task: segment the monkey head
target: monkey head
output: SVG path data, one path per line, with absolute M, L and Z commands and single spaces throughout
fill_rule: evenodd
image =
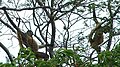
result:
M 25 33 L 28 35 L 32 37 L 33 33 L 31 30 L 29 30 Z

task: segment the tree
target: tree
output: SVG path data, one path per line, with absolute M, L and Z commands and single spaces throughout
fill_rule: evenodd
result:
M 7 26 L 8 30 L 9 28 L 12 35 L 12 36 L 16 36 L 16 29 L 13 24 L 9 23 L 11 22 L 8 18 L 8 16 L 9 16 L 11 20 L 15 23 L 17 28 L 20 28 L 21 32 L 23 32 L 23 33 L 28 30 L 32 30 L 34 37 L 41 46 L 46 48 L 45 53 L 49 52 L 50 58 L 52 58 L 54 54 L 55 53 L 53 49 L 56 48 L 60 48 L 71 49 L 78 54 L 84 58 L 83 61 L 84 62 L 90 62 L 95 61 L 96 63 L 96 57 L 97 59 L 100 53 L 101 54 L 103 50 L 107 51 L 111 51 L 112 48 L 113 50 L 113 44 L 114 46 L 119 42 L 119 38 L 118 35 L 120 34 L 119 29 L 119 11 L 120 7 L 119 5 L 119 1 L 116 0 L 114 1 L 109 0 L 105 1 L 101 1 L 95 0 L 97 1 L 85 0 L 71 0 L 67 1 L 63 0 L 49 0 L 51 1 L 45 0 L 28 0 L 24 1 L 20 0 L 14 1 L 16 0 L 8 0 L 7 2 L 3 2 L 2 6 L 3 5 L 5 4 L 5 7 L 1 7 L 1 12 L 2 16 L 1 16 L 0 20 L 3 25 Z M 100 38 L 99 37 L 98 30 L 100 31 L 99 33 L 102 33 L 104 37 L 101 38 L 103 38 L 101 42 L 96 46 L 91 46 L 92 43 L 88 43 L 91 42 L 98 42 Z M 98 56 L 95 56 L 95 51 L 97 51 L 98 55 Z M 3 12 L 7 11 L 8 15 L 5 13 Z M 101 48 L 100 51 L 96 49 Z M 98 21 L 99 23 L 98 25 L 97 23 Z M 97 41 L 94 40 L 98 39 L 97 40 Z M 101 63 L 101 62 L 102 61 L 98 62 Z M 3 29 L 5 28 L 4 26 Z M 94 14 L 95 12 L 95 16 Z

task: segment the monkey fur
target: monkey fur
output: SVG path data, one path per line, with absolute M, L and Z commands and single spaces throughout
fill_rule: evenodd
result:
M 38 47 L 38 46 L 36 42 L 33 38 L 32 35 L 33 35 L 32 31 L 28 30 L 25 34 L 26 38 L 27 38 L 26 42 L 27 42 L 28 45 L 29 43 L 29 48 L 30 46 L 33 52 L 37 52 L 39 48 Z M 33 44 L 34 44 L 34 45 L 33 46 Z
M 95 9 L 95 5 L 94 4 L 93 11 L 93 19 L 96 25 L 96 26 L 91 32 L 89 36 L 89 38 L 90 46 L 94 49 L 99 53 L 101 50 L 99 45 L 103 42 L 104 38 L 103 33 L 101 26 L 96 17 Z
M 29 44 L 29 46 L 35 54 L 38 59 L 43 58 L 45 59 L 43 60 L 48 60 L 49 56 L 46 54 L 42 52 L 38 52 L 39 47 L 36 42 L 33 38 L 33 36 L 32 38 L 33 32 L 30 30 L 28 30 L 25 34 L 27 38 L 27 44 Z
M 90 45 L 90 46 L 98 52 L 100 52 L 100 46 L 99 46 L 103 41 L 103 32 L 99 32 L 101 31 L 99 29 L 95 31 L 94 34 L 95 35 L 93 35 L 89 37 Z M 93 36 L 93 38 L 91 37 Z
M 4 12 L 7 18 L 11 24 L 17 31 L 18 40 L 21 48 L 22 46 L 23 48 L 23 43 L 26 47 L 30 47 L 35 54 L 36 58 L 39 58 L 37 59 L 42 58 L 45 60 L 48 60 L 49 56 L 49 55 L 42 52 L 38 52 L 38 46 L 36 42 L 33 38 L 32 35 L 33 35 L 32 31 L 29 30 L 25 33 L 22 32 L 19 27 L 17 27 L 13 21 L 11 19 L 8 14 L 6 10 L 6 7 L 3 7 Z

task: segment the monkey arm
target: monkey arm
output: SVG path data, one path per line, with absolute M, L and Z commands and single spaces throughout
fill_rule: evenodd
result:
M 93 19 L 96 25 L 96 27 L 92 30 L 91 31 L 89 37 L 89 41 L 92 42 L 93 41 L 92 37 L 96 30 L 100 28 L 101 26 L 101 25 L 98 21 L 96 17 L 95 8 L 95 4 L 92 5 L 93 11 Z
M 95 4 L 94 3 L 92 9 L 93 7 L 93 20 L 95 21 L 96 25 L 99 24 L 99 23 L 96 16 L 95 8 Z

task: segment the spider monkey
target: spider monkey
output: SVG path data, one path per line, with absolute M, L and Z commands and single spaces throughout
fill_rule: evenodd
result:
M 6 10 L 6 7 L 3 7 L 4 13 L 5 13 L 7 18 L 11 24 L 17 31 L 18 40 L 21 48 L 22 47 L 23 47 L 22 43 L 23 44 L 27 47 L 30 47 L 35 54 L 35 55 L 37 59 L 42 58 L 45 60 L 48 60 L 49 59 L 49 55 L 45 53 L 41 52 L 38 52 L 38 48 L 39 49 L 37 44 L 35 40 L 34 40 L 32 36 L 33 34 L 34 33 L 30 30 L 29 30 L 25 33 L 22 32 L 19 27 L 17 27 L 13 21 L 11 19 L 8 14 Z
M 38 46 L 36 42 L 33 38 L 33 36 L 32 38 L 33 32 L 30 30 L 28 30 L 25 34 L 25 35 L 27 39 L 26 38 L 26 43 L 29 44 L 29 48 L 30 46 L 33 52 L 37 52 L 39 48 L 38 47 Z M 34 47 L 33 45 L 34 43 Z
M 89 38 L 90 46 L 97 51 L 98 54 L 101 50 L 100 46 L 99 46 L 103 41 L 104 38 L 102 29 L 100 23 L 100 21 L 99 23 L 96 17 L 95 9 L 95 5 L 93 8 L 93 19 L 95 22 L 96 26 L 90 33 Z
M 32 38 L 33 32 L 30 30 L 28 30 L 25 34 L 27 38 L 27 41 L 29 45 L 30 48 L 31 46 L 32 51 L 35 52 L 36 57 L 39 59 L 40 58 L 45 58 L 43 59 L 48 60 L 49 56 L 46 54 L 42 52 L 38 52 L 39 47 L 36 42 L 33 38 L 33 36 Z M 33 44 L 34 44 L 34 45 L 33 46 Z M 39 56 L 40 56 L 40 57 L 39 58 Z

